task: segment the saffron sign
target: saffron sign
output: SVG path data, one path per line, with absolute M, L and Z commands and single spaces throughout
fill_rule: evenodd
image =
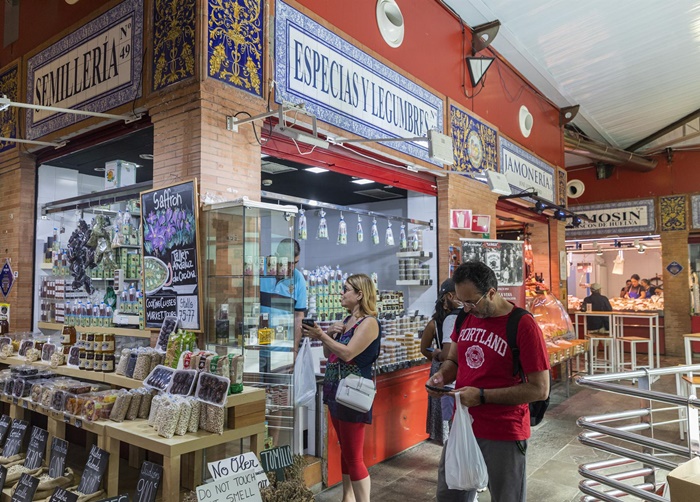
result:
M 27 60 L 27 101 L 32 104 L 97 112 L 104 112 L 131 101 L 141 95 L 141 83 L 143 24 L 143 0 L 126 0 Z M 34 139 L 65 127 L 87 117 L 53 111 L 27 109 L 26 114 L 27 138 Z
M 656 229 L 654 199 L 641 199 L 637 200 L 609 203 L 574 206 L 568 209 L 584 217 L 580 227 L 566 230 L 566 236 L 605 235 L 623 233 L 653 233 Z

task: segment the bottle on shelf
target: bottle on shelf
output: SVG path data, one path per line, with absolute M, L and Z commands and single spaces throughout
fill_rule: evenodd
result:
M 228 304 L 221 304 L 217 313 L 215 321 L 215 344 L 224 346 L 229 344 L 229 334 L 230 325 L 228 308 Z
M 269 313 L 263 312 L 260 316 L 260 321 L 258 331 L 258 343 L 261 345 L 270 345 L 272 341 L 274 334 L 274 330 L 269 327 Z
M 9 333 L 10 329 L 9 323 L 7 319 L 3 318 L 1 319 L 0 320 L 0 335 L 3 335 Z

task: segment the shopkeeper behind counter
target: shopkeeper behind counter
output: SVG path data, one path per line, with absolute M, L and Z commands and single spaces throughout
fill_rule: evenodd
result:
M 301 338 L 301 321 L 304 317 L 307 307 L 307 286 L 303 274 L 296 268 L 300 258 L 300 245 L 296 240 L 290 238 L 280 241 L 276 253 L 277 257 L 289 257 L 293 253 L 293 264 L 289 265 L 287 275 L 281 276 L 266 276 L 260 278 L 260 292 L 261 312 L 270 314 L 269 325 L 273 328 L 280 322 L 274 317 L 293 314 L 294 320 L 294 353 L 298 351 Z

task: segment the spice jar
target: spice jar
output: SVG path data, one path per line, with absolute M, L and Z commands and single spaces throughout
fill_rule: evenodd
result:
M 89 352 L 94 352 L 94 350 L 95 334 L 91 333 L 88 333 L 86 339 L 85 350 Z
M 61 338 L 61 344 L 65 347 L 75 345 L 76 339 L 77 334 L 74 326 L 68 325 L 64 325 Z
M 97 355 L 97 353 L 102 353 L 103 351 L 104 337 L 106 335 L 100 334 L 95 334 L 94 337 L 94 351 Z
M 115 349 L 115 334 L 105 334 L 102 344 L 102 352 L 109 353 L 114 353 Z
M 103 372 L 107 373 L 110 372 L 114 372 L 115 368 L 115 356 L 112 352 L 112 354 L 103 354 L 103 359 L 102 368 Z
M 82 331 L 79 335 L 77 345 L 82 349 L 84 349 L 87 343 L 87 333 L 83 332 Z
M 82 349 L 80 350 L 79 359 L 79 369 L 81 370 L 85 370 L 86 368 L 86 356 L 87 356 L 86 352 Z
M 90 352 L 86 352 L 85 365 L 85 370 L 92 371 L 94 370 L 95 354 L 93 351 L 88 351 Z
M 104 355 L 101 353 L 95 353 L 94 356 L 94 371 L 99 372 L 103 372 Z

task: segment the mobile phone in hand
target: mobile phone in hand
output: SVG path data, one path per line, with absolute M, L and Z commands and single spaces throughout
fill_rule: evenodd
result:
M 315 325 L 315 320 L 312 318 L 306 318 L 302 319 L 302 324 L 310 327 L 314 327 Z
M 425 350 L 428 352 L 434 352 L 435 349 L 432 347 L 427 347 Z
M 454 390 L 453 388 L 447 386 L 439 387 L 426 384 L 426 388 L 433 391 L 438 392 L 450 392 Z

